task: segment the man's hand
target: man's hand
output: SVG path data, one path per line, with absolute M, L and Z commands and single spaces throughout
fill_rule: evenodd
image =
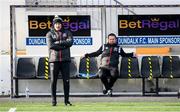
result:
M 80 55 L 80 59 L 84 58 L 88 58 L 90 56 L 86 56 L 89 54 L 85 54 L 81 56 Z
M 137 57 L 137 54 L 135 53 L 133 53 L 133 57 Z
M 53 43 L 57 44 L 60 44 L 60 41 L 56 41 Z

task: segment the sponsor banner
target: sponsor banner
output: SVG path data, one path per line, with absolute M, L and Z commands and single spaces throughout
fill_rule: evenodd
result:
M 63 19 L 63 23 L 64 29 L 66 29 L 72 32 L 73 36 L 90 36 L 91 34 L 91 29 L 90 16 L 88 15 L 80 15 L 66 16 L 62 15 L 64 16 L 58 15 Z M 50 16 L 36 15 L 29 15 L 28 18 L 28 24 L 29 36 L 45 36 L 48 31 L 49 31 L 52 26 L 52 23 L 54 16 Z
M 80 37 L 79 39 L 79 37 L 75 37 L 74 39 L 73 37 L 73 45 L 92 45 L 93 42 L 92 37 L 88 37 L 84 38 Z
M 168 37 L 164 36 L 154 37 L 149 36 L 151 37 L 138 37 L 134 36 L 136 37 L 118 37 L 118 44 L 121 45 L 176 45 L 180 44 L 180 36 L 174 36 Z
M 118 35 L 121 36 L 136 36 L 141 35 L 139 36 L 146 35 L 180 35 L 180 15 L 118 15 Z
M 40 38 L 26 38 L 26 45 L 33 46 L 34 45 L 38 46 L 47 45 L 47 43 L 46 38 L 42 37 Z
M 47 45 L 47 41 L 45 37 L 38 38 L 36 37 L 32 38 L 34 37 L 30 37 L 26 38 L 26 45 L 29 46 L 38 46 Z M 73 45 L 92 45 L 93 41 L 92 37 L 84 37 L 86 38 L 78 37 L 74 37 L 73 40 Z

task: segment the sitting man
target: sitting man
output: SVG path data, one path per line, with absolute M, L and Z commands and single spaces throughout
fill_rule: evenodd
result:
M 117 39 L 115 34 L 114 33 L 110 33 L 107 38 L 107 44 L 102 45 L 96 52 L 90 53 L 85 54 L 85 57 L 95 57 L 100 55 L 101 53 L 101 61 L 99 71 L 99 76 L 105 88 L 103 91 L 103 94 L 109 94 L 107 95 L 112 96 L 112 88 L 114 84 L 118 77 L 119 72 L 118 74 L 119 55 L 121 55 L 123 57 L 133 57 L 134 53 L 125 53 L 123 49 L 119 46 L 117 44 Z

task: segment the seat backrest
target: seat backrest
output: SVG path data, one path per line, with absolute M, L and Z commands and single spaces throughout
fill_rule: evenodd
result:
M 141 73 L 142 77 L 147 78 L 152 78 L 155 77 L 153 78 L 160 77 L 160 70 L 159 57 L 157 56 L 144 56 L 143 58 L 142 56 L 141 69 Z
M 180 60 L 178 56 L 163 56 L 162 71 L 162 77 L 165 78 L 179 78 L 180 76 Z
M 50 76 L 50 70 L 48 61 L 48 57 L 40 57 L 39 60 L 38 64 L 37 77 L 40 78 L 49 78 Z
M 17 68 L 16 77 L 19 78 L 35 78 L 36 72 L 34 61 L 34 59 L 32 58 L 19 58 L 17 64 Z
M 37 77 L 40 78 L 44 78 L 49 77 L 47 78 L 51 77 L 50 72 L 50 66 L 48 62 L 48 57 L 43 57 L 39 58 L 38 66 L 38 70 Z M 71 58 L 70 67 L 70 77 L 75 77 L 76 74 L 77 76 L 77 65 L 74 59 L 75 58 Z M 59 78 L 61 79 L 62 77 L 62 75 L 60 71 L 58 77 Z
M 123 78 L 136 78 L 140 77 L 139 68 L 139 66 L 138 59 L 134 57 L 133 58 L 129 57 L 122 57 L 121 61 L 120 72 L 120 77 Z
M 92 58 L 84 58 L 80 59 L 79 70 L 79 76 L 82 77 L 87 77 L 89 74 L 89 77 L 97 77 L 98 68 L 97 63 L 97 59 L 94 57 L 90 57 Z

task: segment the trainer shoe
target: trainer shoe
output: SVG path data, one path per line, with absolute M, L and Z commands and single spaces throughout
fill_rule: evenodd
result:
M 107 90 L 105 88 L 103 91 L 104 96 L 106 93 L 107 95 Z
M 111 98 L 112 94 L 112 89 L 111 89 L 107 91 L 108 96 L 110 96 Z
M 71 101 L 67 101 L 66 103 L 65 101 L 65 106 L 69 106 L 67 105 L 71 106 L 73 105 L 69 102 Z
M 52 106 L 56 106 L 57 104 L 57 102 L 52 102 Z

